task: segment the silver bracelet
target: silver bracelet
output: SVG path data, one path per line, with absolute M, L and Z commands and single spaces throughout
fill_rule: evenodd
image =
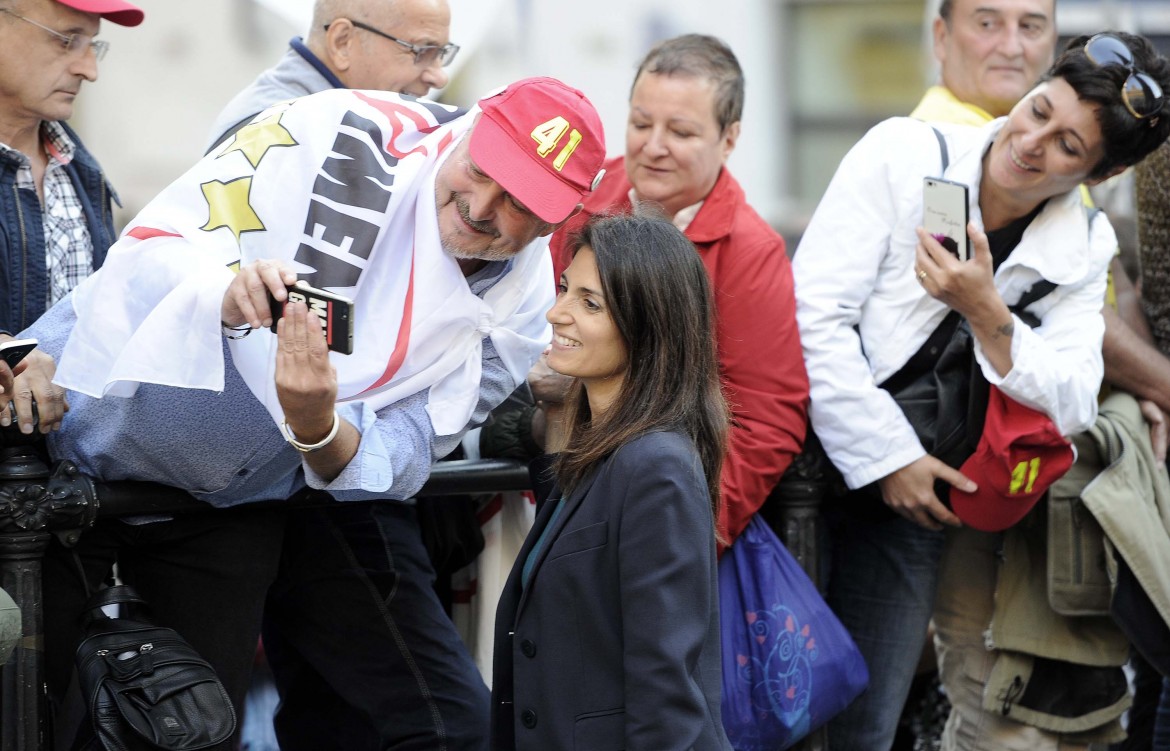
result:
M 231 326 L 221 320 L 221 325 L 225 338 L 232 340 L 238 340 L 246 337 L 253 330 L 251 325 L 246 323 L 235 326 Z
M 298 451 L 304 453 L 309 453 L 317 451 L 323 448 L 333 441 L 338 433 L 341 420 L 335 409 L 333 422 L 332 426 L 328 434 L 319 442 L 312 444 L 306 444 L 298 441 L 295 435 L 288 424 L 286 419 L 281 421 L 281 429 L 286 439 L 291 446 Z

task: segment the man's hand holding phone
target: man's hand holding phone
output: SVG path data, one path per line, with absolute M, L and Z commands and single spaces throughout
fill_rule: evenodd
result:
M 320 323 L 329 350 L 347 355 L 353 353 L 354 305 L 352 301 L 342 296 L 315 288 L 301 280 L 287 290 L 287 300 L 283 302 L 278 301 L 273 297 L 269 298 L 272 319 L 276 321 L 282 318 L 288 304 L 294 302 L 305 303 L 313 319 Z
M 24 370 L 27 365 L 21 364 L 24 359 L 36 346 L 36 339 L 9 339 L 0 343 L 0 394 L 9 399 L 13 391 L 14 376 Z
M 41 433 L 59 430 L 61 422 L 68 407 L 65 397 L 65 390 L 52 382 L 55 371 L 55 361 L 51 356 L 35 349 L 36 340 L 15 340 L 4 335 L 0 344 L 0 385 L 4 385 L 4 393 L 0 400 L 0 426 L 9 426 L 15 417 L 23 434 L 31 434 L 34 430 L 34 401 L 36 410 L 36 420 Z M 7 381 L 3 373 L 4 369 L 8 371 L 11 381 Z M 10 362 L 15 364 L 14 368 L 9 367 Z
M 254 329 L 274 326 L 269 299 L 270 295 L 282 304 L 287 298 L 287 288 L 296 283 L 296 273 L 282 261 L 271 259 L 262 259 L 241 267 L 225 293 L 221 309 L 221 322 L 228 327 L 237 327 L 246 324 Z

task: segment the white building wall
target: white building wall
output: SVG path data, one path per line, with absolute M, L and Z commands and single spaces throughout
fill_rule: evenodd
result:
M 684 32 L 712 33 L 725 39 L 740 57 L 748 82 L 743 135 L 730 164 L 753 202 L 767 217 L 779 209 L 785 119 L 779 111 L 784 100 L 773 24 L 774 0 L 724 0 L 712 14 L 713 0 L 595 0 L 586 4 L 546 0 L 450 0 L 453 14 L 452 40 L 464 46 L 453 69 L 453 83 L 440 94 L 444 100 L 467 106 L 490 89 L 529 75 L 553 75 L 585 91 L 601 114 L 611 155 L 623 152 L 627 96 L 637 62 L 653 42 Z M 211 123 L 221 106 L 282 54 L 290 37 L 307 31 L 311 0 L 203 0 L 191 3 L 168 0 L 137 0 L 147 13 L 145 23 L 131 30 L 104 22 L 101 35 L 113 43 L 97 83 L 84 86 L 74 123 L 108 171 L 125 204 L 124 221 L 199 157 Z

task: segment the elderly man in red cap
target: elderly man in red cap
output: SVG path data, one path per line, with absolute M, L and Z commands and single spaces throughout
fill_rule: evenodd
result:
M 0 340 L 26 327 L 100 265 L 115 238 L 111 202 L 116 200 L 100 167 L 76 135 L 64 122 L 72 115 L 74 101 L 84 81 L 95 81 L 109 43 L 97 38 L 102 18 L 124 26 L 137 26 L 143 19 L 143 11 L 122 0 L 0 0 L 0 333 Z M 60 410 L 60 390 L 45 408 L 54 413 Z M 0 424 L 7 425 L 13 419 L 6 407 L 0 415 Z M 34 429 L 30 417 L 20 426 L 26 434 Z
M 46 665 L 50 689 L 61 690 L 76 643 L 79 602 L 118 563 L 120 576 L 148 600 L 159 623 L 177 629 L 214 666 L 237 704 L 244 694 L 266 594 L 265 643 L 282 698 L 277 727 L 282 749 L 486 749 L 489 693 L 431 587 L 432 574 L 411 502 L 432 466 L 517 386 L 551 338 L 544 314 L 554 301 L 547 237 L 577 211 L 601 178 L 605 139 L 597 112 L 581 92 L 553 79 L 534 77 L 513 84 L 468 111 L 386 92 L 334 89 L 272 107 L 215 149 L 145 207 L 110 251 L 102 268 L 25 332 L 60 363 L 53 380 L 67 391 L 69 411 L 46 426 L 52 458 L 70 458 L 97 480 L 144 480 L 177 487 L 225 511 L 129 524 L 103 519 L 82 535 L 75 554 L 52 544 L 45 558 Z M 298 280 L 352 301 L 352 337 L 330 328 L 335 339 L 352 339 L 352 354 L 331 351 L 314 314 L 287 291 Z M 284 513 L 251 502 L 292 497 L 306 490 L 328 503 Z

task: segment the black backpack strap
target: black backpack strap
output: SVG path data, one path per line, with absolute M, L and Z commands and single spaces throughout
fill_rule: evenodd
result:
M 82 609 L 80 620 L 83 627 L 93 621 L 106 617 L 100 609 L 110 605 L 129 605 L 143 608 L 147 607 L 147 602 L 129 585 L 115 585 L 97 590 L 88 599 Z

